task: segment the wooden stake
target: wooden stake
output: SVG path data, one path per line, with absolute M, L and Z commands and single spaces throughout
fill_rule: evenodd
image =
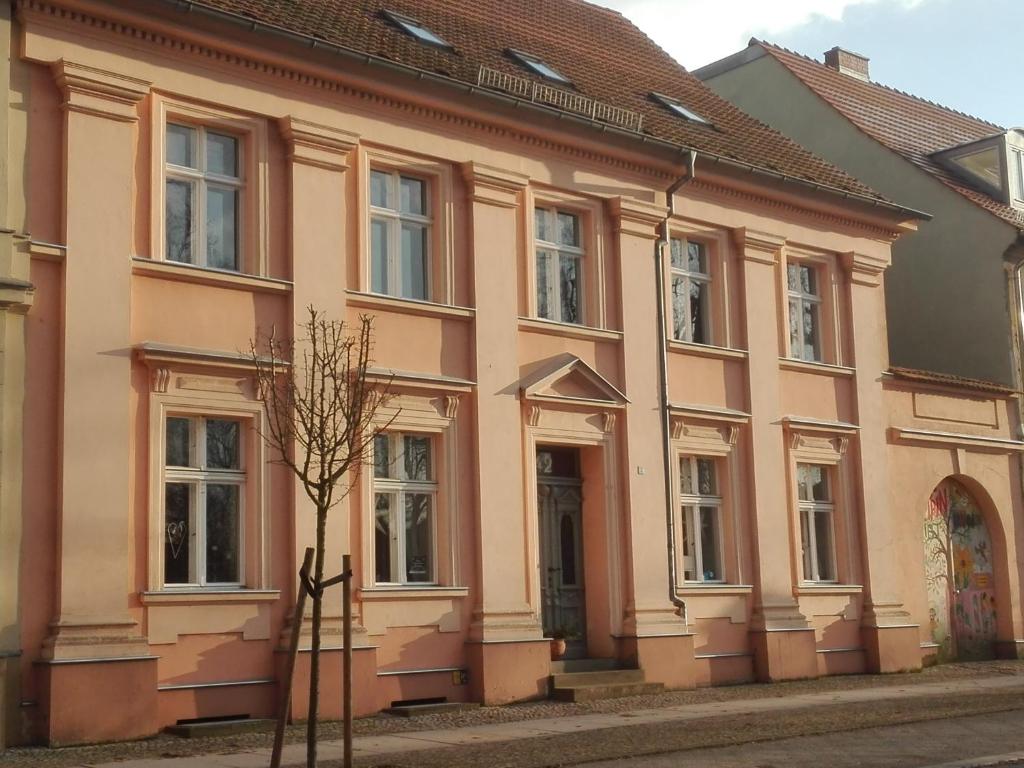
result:
M 292 684 L 307 594 L 306 582 L 314 558 L 314 548 L 306 548 L 303 563 L 299 573 L 299 582 L 289 644 L 283 677 L 280 683 L 279 706 L 270 768 L 280 768 L 282 756 L 284 734 L 290 709 Z
M 342 572 L 344 577 L 343 588 L 343 718 L 344 768 L 352 768 L 353 751 L 352 736 L 352 583 L 351 557 L 348 553 L 343 556 Z

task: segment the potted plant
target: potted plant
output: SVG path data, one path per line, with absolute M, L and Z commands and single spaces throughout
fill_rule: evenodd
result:
M 557 629 L 552 632 L 551 641 L 551 660 L 556 661 L 562 658 L 566 652 L 566 633 L 564 629 Z

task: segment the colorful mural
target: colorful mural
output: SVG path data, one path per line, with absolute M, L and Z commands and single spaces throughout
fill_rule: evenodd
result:
M 937 656 L 939 661 L 988 659 L 993 657 L 996 634 L 996 610 L 991 538 L 978 505 L 964 487 L 955 481 L 947 480 L 938 486 L 930 498 L 924 523 L 925 573 L 929 607 L 929 618 L 932 641 L 938 645 Z

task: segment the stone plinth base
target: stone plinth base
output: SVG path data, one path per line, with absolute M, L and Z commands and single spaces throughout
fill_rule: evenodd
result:
M 755 673 L 757 680 L 761 682 L 776 682 L 818 677 L 815 632 L 810 628 L 804 629 L 771 629 L 750 631 L 751 647 L 754 653 Z
M 994 649 L 996 658 L 1003 659 L 1024 659 L 1024 641 L 1018 640 L 997 640 Z
M 654 637 L 619 637 L 619 659 L 625 667 L 635 667 L 644 671 L 646 682 L 662 683 L 666 688 L 673 689 L 695 688 L 697 683 L 698 671 L 694 656 L 694 634 L 682 634 Z
M 136 657 L 136 658 L 39 662 L 36 666 L 40 679 L 41 738 L 50 746 L 130 740 L 152 736 L 159 731 L 157 696 L 157 657 Z
M 353 662 L 352 679 L 353 703 L 353 716 L 357 717 L 375 713 L 388 704 L 378 701 L 376 647 L 354 647 L 352 655 Z M 341 649 L 331 648 L 320 652 L 319 701 L 319 718 L 323 720 L 340 720 L 343 716 L 342 687 L 342 675 L 343 653 Z M 291 721 L 303 721 L 309 716 L 310 654 L 309 649 L 298 651 L 292 684 Z M 284 652 L 277 652 L 276 659 L 278 680 L 282 678 L 286 656 Z
M 862 626 L 862 636 L 866 654 L 867 671 L 873 673 L 892 673 L 921 670 L 922 658 L 919 635 L 920 630 L 917 625 L 898 625 L 896 626 Z
M 485 705 L 497 705 L 546 697 L 548 692 L 548 678 L 550 674 L 550 641 L 545 639 L 531 641 L 511 642 L 470 642 L 466 644 L 471 699 Z

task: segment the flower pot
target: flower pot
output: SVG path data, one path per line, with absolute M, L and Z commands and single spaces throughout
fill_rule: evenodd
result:
M 566 654 L 566 640 L 563 638 L 555 638 L 551 640 L 551 660 L 559 660 Z

